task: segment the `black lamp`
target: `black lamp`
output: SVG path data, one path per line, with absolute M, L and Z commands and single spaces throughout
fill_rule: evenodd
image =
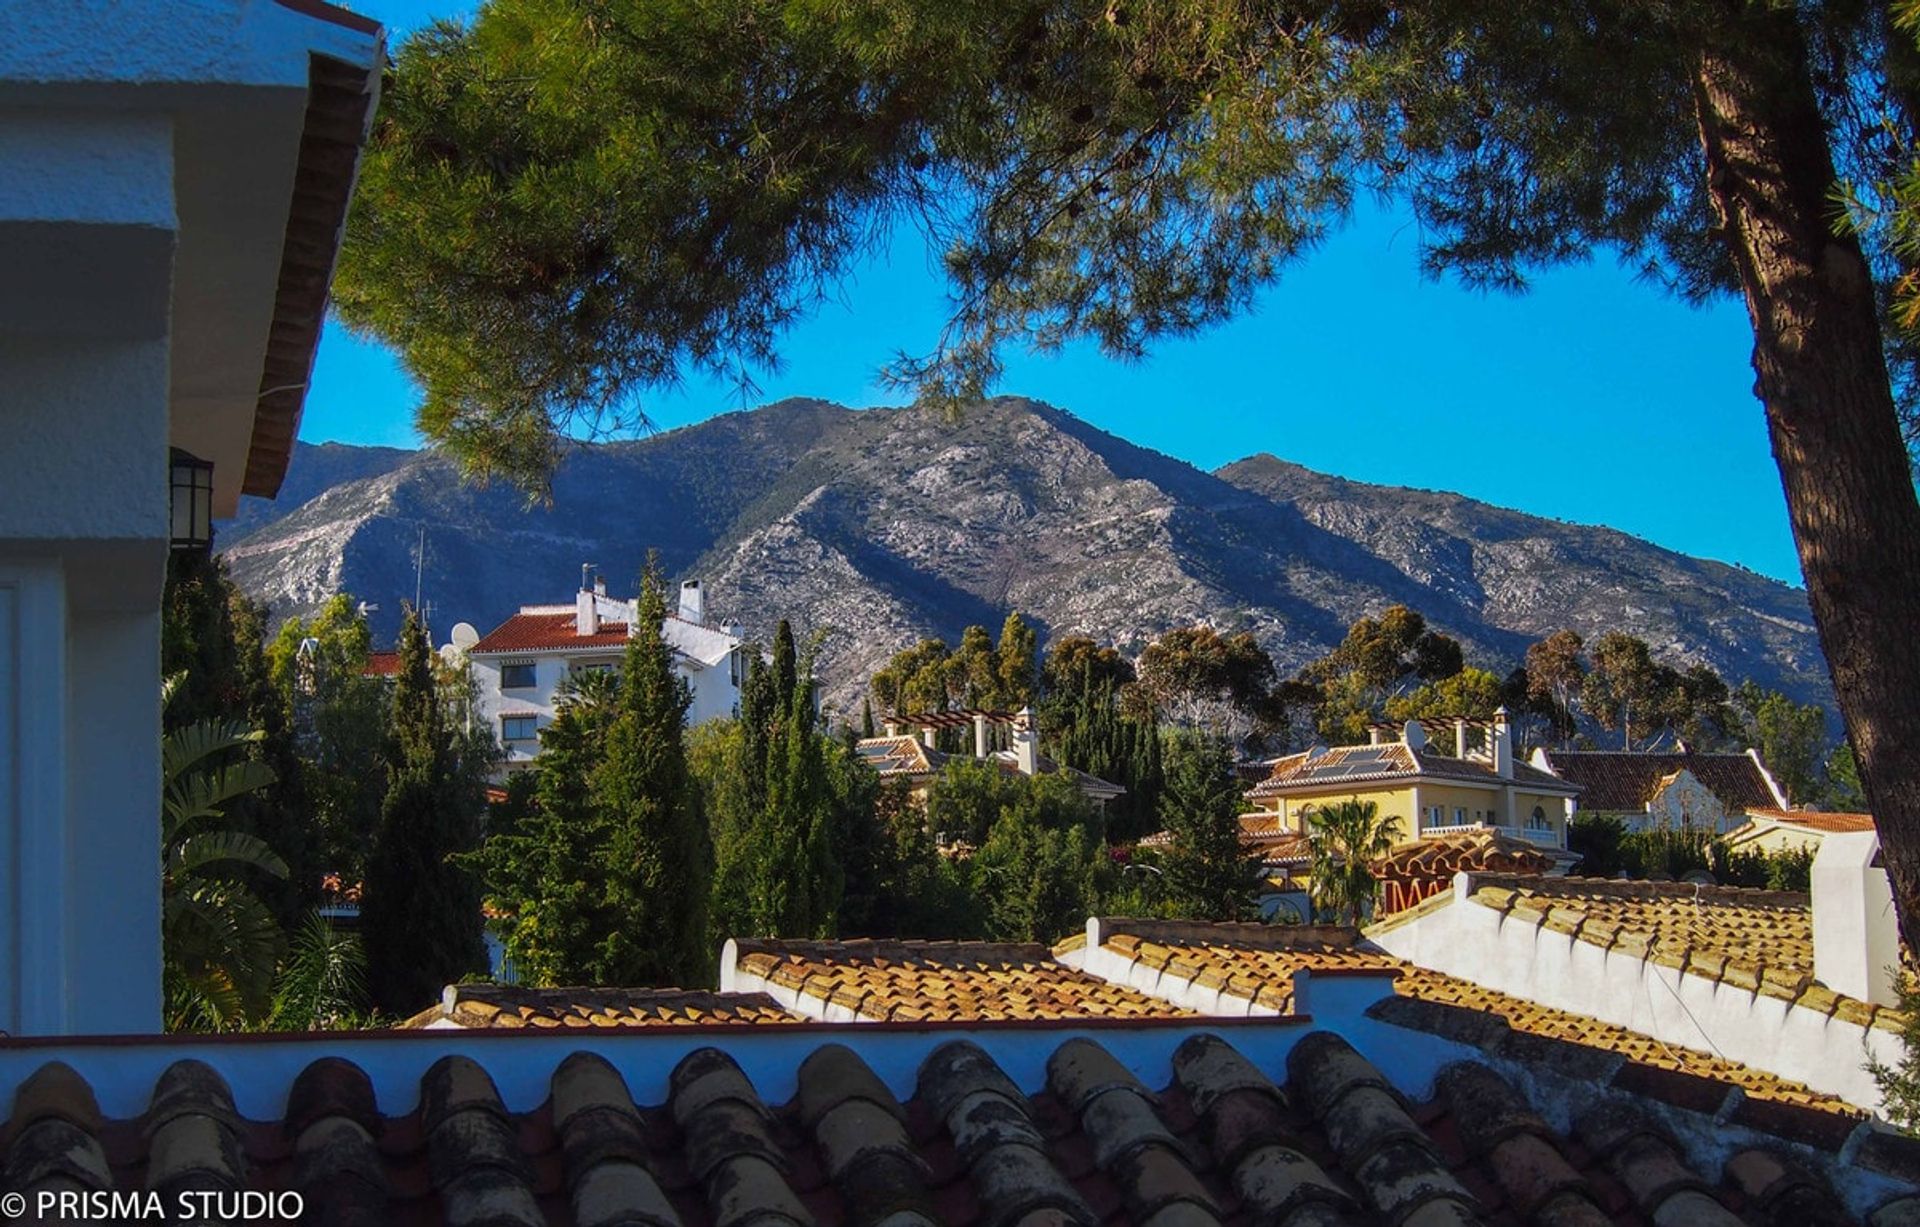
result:
M 213 463 L 199 458 L 179 448 L 172 448 L 170 453 L 171 525 L 171 547 L 176 550 L 206 550 L 211 546 L 212 536 Z

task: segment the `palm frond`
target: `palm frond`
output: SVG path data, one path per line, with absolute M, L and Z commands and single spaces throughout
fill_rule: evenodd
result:
M 232 831 L 213 831 L 191 835 L 173 845 L 168 851 L 166 868 L 169 879 L 177 880 L 195 875 L 201 870 L 214 864 L 235 864 L 257 869 L 284 880 L 290 874 L 286 863 L 265 841 L 247 833 Z

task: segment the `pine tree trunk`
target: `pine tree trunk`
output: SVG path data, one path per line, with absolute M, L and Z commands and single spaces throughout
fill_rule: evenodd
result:
M 1701 54 L 1695 100 L 1711 191 L 1739 276 L 1756 338 L 1752 359 L 1816 626 L 1882 842 L 1903 936 L 1920 950 L 1920 510 L 1885 367 L 1869 269 L 1855 238 L 1835 235 L 1831 192 L 1837 177 L 1810 79 L 1804 38 L 1792 10 L 1731 1 L 1725 23 Z

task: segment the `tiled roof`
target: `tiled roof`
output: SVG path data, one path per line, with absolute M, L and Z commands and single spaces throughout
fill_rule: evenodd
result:
M 933 774 L 947 757 L 944 753 L 927 748 L 914 736 L 899 735 L 862 739 L 855 746 L 860 759 L 883 776 L 912 776 Z
M 1257 855 L 1264 865 L 1273 866 L 1303 864 L 1310 859 L 1309 841 L 1305 835 L 1283 825 L 1280 815 L 1269 812 L 1256 812 L 1239 815 L 1240 847 L 1251 857 Z M 1138 840 L 1139 847 L 1163 848 L 1172 846 L 1173 836 L 1170 830 L 1160 830 Z
M 1688 884 L 1570 878 L 1475 876 L 1472 901 L 1505 914 L 1521 916 L 1605 949 L 1621 949 L 1649 958 L 1658 964 L 1769 996 L 1855 1023 L 1897 1029 L 1904 1017 L 1893 1009 L 1838 995 L 1815 982 L 1811 911 L 1807 894 Z
M 867 1020 L 940 1022 L 1019 1019 L 1134 1018 L 1188 1016 L 1191 1012 L 1057 962 L 1043 944 L 859 940 L 820 942 L 740 939 L 730 944 L 738 970 L 807 999 L 799 1008 L 830 1006 Z
M 918 1058 L 903 1101 L 861 1053 L 835 1042 L 791 1049 L 791 1099 L 773 1102 L 726 1050 L 702 1047 L 654 1069 L 582 1049 L 542 1074 L 544 1102 L 511 1110 L 492 1074 L 509 1071 L 504 1046 L 441 1057 L 393 1102 L 383 1102 L 365 1070 L 340 1056 L 315 1060 L 292 1078 L 279 1119 L 243 1119 L 226 1080 L 208 1064 L 183 1059 L 161 1072 L 142 1115 L 107 1120 L 86 1080 L 58 1061 L 41 1066 L 13 1095 L 0 1184 L 33 1199 L 42 1191 L 154 1190 L 170 1208 L 182 1191 L 285 1190 L 302 1195 L 309 1227 L 992 1227 L 1218 1227 L 1233 1224 L 1309 1227 L 1636 1224 L 1854 1224 L 1826 1177 L 1838 1167 L 1825 1152 L 1782 1153 L 1776 1140 L 1748 1128 L 1717 1137 L 1711 1117 L 1674 1118 L 1612 1088 L 1562 1112 L 1527 1098 L 1545 1074 L 1512 1080 L 1477 1060 L 1442 1067 L 1433 1087 L 1403 1088 L 1334 1031 L 1310 1031 L 1279 1055 L 1258 1059 L 1220 1034 L 1196 1034 L 1139 1073 L 1093 1038 L 1036 1029 L 1024 1087 L 979 1043 L 955 1039 Z M 1874 1227 L 1908 1222 L 1920 1204 L 1882 1179 Z M 1890 1142 L 1855 1154 L 1879 1172 L 1905 1154 Z
M 645 1026 L 738 1023 L 746 1024 L 800 1021 L 765 994 L 673 989 L 562 988 L 537 989 L 491 984 L 449 985 L 440 1002 L 399 1025 L 404 1029 L 421 1029 L 437 1024 L 473 1028 L 542 1028 L 608 1026 Z
M 577 634 L 576 612 L 569 610 L 555 613 L 519 613 L 509 618 L 474 644 L 469 652 L 480 653 L 624 647 L 628 639 L 627 623 L 601 621 L 594 635 Z
M 395 676 L 399 673 L 400 659 L 398 651 L 371 651 L 362 676 Z
M 1862 813 L 1791 810 L 1772 808 L 1754 808 L 1747 811 L 1750 818 L 1766 819 L 1825 833 L 1852 833 L 1876 830 L 1871 814 Z
M 1516 760 L 1511 778 L 1500 776 L 1491 763 L 1454 757 L 1396 742 L 1377 745 L 1337 747 L 1316 753 L 1308 752 L 1277 760 L 1272 773 L 1247 793 L 1257 799 L 1304 791 L 1392 781 L 1431 778 L 1487 783 L 1511 783 L 1568 794 L 1580 791 L 1578 785 Z
M 1394 985 L 1397 995 L 1499 1019 L 1512 1032 L 1571 1043 L 1618 1055 L 1651 1068 L 1686 1074 L 1740 1089 L 1752 1098 L 1853 1115 L 1847 1104 L 1792 1081 L 1699 1051 L 1676 1047 L 1623 1027 L 1545 1006 L 1414 965 L 1373 946 L 1356 930 L 1340 926 L 1221 924 L 1111 920 L 1102 945 L 1143 967 L 1174 975 L 1284 1014 L 1293 1012 L 1295 972 L 1366 971 L 1398 973 Z
M 1733 813 L 1781 806 L 1785 800 L 1771 787 L 1757 760 L 1745 753 L 1657 753 L 1545 750 L 1545 759 L 1554 775 L 1581 786 L 1580 807 L 1586 811 L 1639 812 L 1656 796 L 1662 781 L 1683 768 L 1688 771 Z
M 1544 873 L 1556 860 L 1533 844 L 1488 828 L 1418 839 L 1402 843 L 1370 866 L 1376 877 L 1449 877 L 1458 872 Z

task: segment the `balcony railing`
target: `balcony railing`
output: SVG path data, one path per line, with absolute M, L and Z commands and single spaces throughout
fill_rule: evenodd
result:
M 1446 836 L 1481 830 L 1494 830 L 1505 836 L 1548 847 L 1559 848 L 1564 846 L 1559 832 L 1550 828 L 1531 828 L 1492 824 L 1482 822 L 1476 823 L 1437 825 L 1425 825 L 1419 831 L 1421 837 Z

